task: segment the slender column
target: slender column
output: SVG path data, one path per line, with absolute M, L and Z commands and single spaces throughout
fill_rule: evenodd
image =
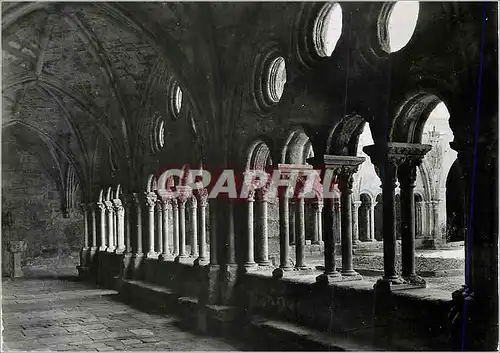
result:
M 125 253 L 129 253 L 132 251 L 131 236 L 131 228 L 132 224 L 131 219 L 131 203 L 128 197 L 125 203 Z
M 197 213 L 197 201 L 195 196 L 193 195 L 190 200 L 189 207 L 191 215 L 191 232 L 190 236 L 191 250 L 190 256 L 193 257 L 197 258 L 198 256 L 198 236 Z
M 179 256 L 179 219 L 178 204 L 177 199 L 173 198 L 170 202 L 171 202 L 172 208 L 172 216 L 173 228 L 172 226 L 173 234 L 173 255 L 177 256 L 178 254 Z
M 247 220 L 246 249 L 245 264 L 243 265 L 247 268 L 256 266 L 254 259 L 254 202 L 255 192 L 253 191 L 249 193 L 247 200 L 247 205 L 248 209 L 247 216 Z
M 325 266 L 324 273 L 316 278 L 318 282 L 323 282 L 338 281 L 341 277 L 340 273 L 336 270 L 335 255 L 335 246 L 333 224 L 334 223 L 333 216 L 333 198 L 325 198 L 324 201 L 323 217 L 324 243 L 324 252 Z
M 384 279 L 396 283 L 402 282 L 396 272 L 395 266 L 396 256 L 396 220 L 395 199 L 396 177 L 396 166 L 386 161 L 385 170 L 385 174 L 382 181 L 383 187 L 383 240 L 384 262 Z
M 340 243 L 341 241 L 341 230 L 342 226 L 341 224 L 340 209 L 341 207 L 339 198 L 334 198 L 333 201 L 333 222 L 334 238 L 334 242 L 336 243 Z
M 234 205 L 232 200 L 228 200 L 227 207 L 227 218 L 228 222 L 227 239 L 226 244 L 227 242 L 227 265 L 234 265 L 236 262 L 236 250 L 235 245 L 236 235 L 234 227 Z
M 96 219 L 96 205 L 93 203 L 89 203 L 89 208 L 91 212 L 91 220 L 92 240 L 92 248 L 93 250 L 97 249 L 97 238 Z
M 279 197 L 279 210 L 280 232 L 280 268 L 284 270 L 290 270 L 291 266 L 289 262 L 289 249 L 290 245 L 289 232 L 289 200 L 284 194 Z
M 124 208 L 120 199 L 114 199 L 113 202 L 117 221 L 116 224 L 117 244 L 116 253 L 123 253 L 125 250 L 125 239 Z
M 409 161 L 408 161 L 400 166 L 398 176 L 399 176 L 401 195 L 401 207 L 402 237 L 401 241 L 402 261 L 402 277 L 407 281 L 412 283 L 425 285 L 425 281 L 416 275 L 415 268 L 415 210 L 414 191 L 416 179 L 416 175 L 417 165 Z
M 172 206 L 170 199 L 166 198 L 161 201 L 162 227 L 163 250 L 160 258 L 164 261 L 171 260 L 172 256 L 169 247 L 169 219 L 170 213 Z
M 179 214 L 179 254 L 176 259 L 187 258 L 186 249 L 186 238 L 185 215 L 185 208 L 187 201 L 191 194 L 190 188 L 179 187 L 179 194 L 177 200 L 178 200 Z
M 319 239 L 320 243 L 323 242 L 324 238 L 323 229 L 323 220 L 322 211 L 324 206 L 323 205 L 323 200 L 321 199 L 318 200 L 319 205 L 317 213 L 318 221 L 317 225 L 318 223 Z
M 83 233 L 83 249 L 81 250 L 88 250 L 89 248 L 89 236 L 88 217 L 89 213 L 88 212 L 88 207 L 85 203 L 80 204 L 83 215 L 84 230 Z
M 99 210 L 100 215 L 99 219 L 100 225 L 100 246 L 99 250 L 101 251 L 105 251 L 107 246 L 106 245 L 106 229 L 105 225 L 106 219 L 105 212 L 106 208 L 104 203 L 100 202 L 97 202 L 97 206 Z
M 268 227 L 267 223 L 268 219 L 268 203 L 266 197 L 266 189 L 257 189 L 256 192 L 257 216 L 256 215 L 257 225 L 257 234 L 258 246 L 256 254 L 256 259 L 258 264 L 262 266 L 267 266 L 271 263 L 269 262 L 268 245 Z
M 418 201 L 415 205 L 416 210 L 415 211 L 415 237 L 418 238 L 422 237 L 423 233 L 422 224 L 423 224 L 422 215 L 422 201 Z
M 369 220 L 368 218 L 369 223 L 367 224 L 368 228 L 368 238 L 367 240 L 372 242 L 376 240 L 375 237 L 375 208 L 377 204 L 377 201 L 374 201 L 370 204 L 369 209 L 369 214 L 367 213 Z
M 154 218 L 156 200 L 157 198 L 154 193 L 147 193 L 145 199 L 145 203 L 148 219 L 147 217 L 148 223 L 147 227 L 148 231 L 148 247 L 146 255 L 147 258 L 153 258 L 157 255 L 154 250 L 155 238 L 155 216 Z
M 217 199 L 210 199 L 210 207 L 209 211 L 210 215 L 210 266 L 218 266 L 217 245 L 218 247 L 217 240 Z
M 163 216 L 162 205 L 163 201 L 158 197 L 156 205 L 156 249 L 155 249 L 158 254 L 162 254 L 164 253 L 163 244 Z
M 353 241 L 352 232 L 352 197 L 353 175 L 353 171 L 345 171 L 340 177 L 339 188 L 341 192 L 341 234 L 342 242 L 341 240 L 342 258 L 342 268 L 341 272 L 342 276 L 360 276 L 353 268 L 352 245 Z
M 135 246 L 134 253 L 139 256 L 141 256 L 143 252 L 142 229 L 142 217 L 141 200 L 139 194 L 134 193 L 133 196 L 133 200 L 135 207 L 135 214 L 136 218 L 135 227 L 135 235 L 136 233 Z
M 314 230 L 312 242 L 312 244 L 320 244 L 321 240 L 320 238 L 321 234 L 321 223 L 322 221 L 321 216 L 322 200 L 320 199 L 315 199 L 312 205 L 314 212 L 314 226 L 313 230 Z
M 289 220 L 290 218 L 289 225 L 289 230 L 290 244 L 293 245 L 296 243 L 296 211 L 295 200 L 293 199 L 289 199 L 289 214 L 290 212 Z
M 208 193 L 206 189 L 198 189 L 194 192 L 197 199 L 198 211 L 198 238 L 199 236 L 198 244 L 199 248 L 198 252 L 199 254 L 198 258 L 195 262 L 195 264 L 200 265 L 207 265 L 208 261 L 206 250 L 206 209 L 208 202 Z
M 114 251 L 116 251 L 116 249 L 118 242 L 117 238 L 118 228 L 117 223 L 118 216 L 116 212 L 115 211 L 115 207 L 112 200 L 111 201 L 112 205 L 113 209 L 112 208 L 113 218 L 113 226 L 112 230 L 113 242 L 115 249 Z
M 295 226 L 296 232 L 295 231 L 296 239 L 296 260 L 295 269 L 303 269 L 307 268 L 305 261 L 304 249 L 305 245 L 305 220 L 304 197 L 299 197 L 295 200 L 296 214 L 296 222 Z
M 355 201 L 353 202 L 352 213 L 352 234 L 353 244 L 356 244 L 360 242 L 359 237 L 359 230 L 358 219 L 359 209 L 361 205 L 361 201 Z
M 111 252 L 115 251 L 114 236 L 114 213 L 113 206 L 111 202 L 112 201 L 106 201 L 104 202 L 105 204 L 107 213 L 108 235 L 108 245 L 106 251 Z

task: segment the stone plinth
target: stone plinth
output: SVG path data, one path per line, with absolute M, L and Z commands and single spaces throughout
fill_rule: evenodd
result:
M 26 242 L 22 241 L 11 241 L 7 243 L 8 260 L 7 258 L 7 270 L 8 276 L 13 277 L 23 277 L 23 272 L 21 267 L 22 253 L 26 250 L 27 246 Z

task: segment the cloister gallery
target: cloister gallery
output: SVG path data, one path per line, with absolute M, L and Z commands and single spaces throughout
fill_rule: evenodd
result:
M 186 330 L 250 343 L 253 350 L 496 350 L 498 345 L 498 259 L 497 140 L 498 106 L 498 14 L 495 2 L 208 3 L 121 2 L 111 3 L 6 2 L 2 3 L 3 95 L 2 146 L 2 238 L 3 276 L 32 278 L 59 277 L 66 267 L 89 286 L 109 289 L 128 305 L 178 317 Z M 302 188 L 307 172 L 316 176 L 311 198 L 279 186 L 275 195 L 268 196 L 269 183 L 238 197 L 210 193 L 216 181 L 197 189 L 187 182 L 189 172 L 232 170 L 238 179 L 247 171 L 279 172 L 284 181 L 298 175 Z M 21 338 L 4 320 L 8 347 Z M 107 351 L 111 343 L 93 342 L 98 345 L 81 347 Z M 164 178 L 164 170 L 180 168 L 180 176 Z M 153 350 L 152 341 L 142 340 L 136 349 Z M 2 282 L 14 294 L 18 279 Z M 334 176 L 331 185 L 325 182 L 327 172 Z

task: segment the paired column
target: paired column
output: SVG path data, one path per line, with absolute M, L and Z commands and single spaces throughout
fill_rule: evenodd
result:
M 91 218 L 91 222 L 92 242 L 92 250 L 96 250 L 97 248 L 97 231 L 96 212 L 96 204 L 92 203 L 89 203 L 89 207 Z
M 305 244 L 305 206 L 304 199 L 301 195 L 295 199 L 295 232 L 296 240 L 295 238 L 296 254 L 296 258 L 295 269 L 306 269 L 304 250 Z
M 169 242 L 170 235 L 169 228 L 169 221 L 172 205 L 169 198 L 161 199 L 162 230 L 163 250 L 160 258 L 164 261 L 172 260 L 173 258 L 171 254 Z
M 125 210 L 125 253 L 129 253 L 132 251 L 131 234 L 132 221 L 131 216 L 132 203 L 129 197 L 128 196 L 125 200 L 125 206 L 124 204 Z
M 342 276 L 361 277 L 353 268 L 352 243 L 353 243 L 352 224 L 353 223 L 352 200 L 353 174 L 357 169 L 359 164 L 363 163 L 364 159 L 363 157 L 357 165 L 353 162 L 350 166 L 352 168 L 346 168 L 339 178 L 339 188 L 341 192 L 341 224 L 343 225 L 341 228 L 341 238 L 342 260 L 342 268 L 341 272 Z
M 114 234 L 114 226 L 115 222 L 114 217 L 114 209 L 113 205 L 111 201 L 104 201 L 105 207 L 106 207 L 107 219 L 107 226 L 108 224 L 107 232 L 108 230 L 107 237 L 108 239 L 106 251 L 111 252 L 115 251 Z
M 134 254 L 138 257 L 142 256 L 143 252 L 142 228 L 142 218 L 141 199 L 139 194 L 134 193 L 132 198 L 135 209 L 135 227 L 134 231 L 135 235 L 135 245 Z
M 116 217 L 116 232 L 117 244 L 116 253 L 123 253 L 125 250 L 125 215 L 124 208 L 120 199 L 114 199 L 113 202 L 114 210 Z
M 158 196 L 157 198 L 156 205 L 156 244 L 155 251 L 157 252 L 159 256 L 163 254 L 165 252 L 163 246 L 164 245 L 163 240 L 163 234 L 164 236 L 163 227 L 163 216 L 162 203 L 163 203 L 162 199 Z
M 401 240 L 402 262 L 402 276 L 404 280 L 410 283 L 425 286 L 425 281 L 416 275 L 415 268 L 415 204 L 414 191 L 417 174 L 417 168 L 425 154 L 429 149 L 425 148 L 425 145 L 420 145 L 420 148 L 414 147 L 413 150 L 414 153 L 405 160 L 399 167 L 398 174 L 400 184 L 401 198 L 401 229 L 402 235 Z
M 313 235 L 312 244 L 321 244 L 323 240 L 322 216 L 323 202 L 323 201 L 320 197 L 313 202 L 314 218 L 314 231 Z
M 99 208 L 99 214 L 100 234 L 100 246 L 99 250 L 101 251 L 105 251 L 106 249 L 106 217 L 105 213 L 106 207 L 104 203 L 102 202 L 98 202 L 96 203 L 98 210 Z
M 172 208 L 172 218 L 173 226 L 172 224 L 173 238 L 172 236 L 173 244 L 173 255 L 178 257 L 179 253 L 179 217 L 178 202 L 176 198 L 172 198 L 170 201 Z
M 190 239 L 191 249 L 190 256 L 196 258 L 198 258 L 198 227 L 197 222 L 198 224 L 197 213 L 197 200 L 196 198 L 193 194 L 190 199 L 189 206 L 190 213 L 191 217 L 191 226 Z
M 155 207 L 157 198 L 154 193 L 146 193 L 145 198 L 145 204 L 147 212 L 147 216 L 148 242 L 148 246 L 146 256 L 148 258 L 153 258 L 157 255 L 154 250 L 155 238 Z
M 89 211 L 88 213 L 89 208 L 88 208 L 87 204 L 82 203 L 80 206 L 83 214 L 84 229 L 83 232 L 83 249 L 81 250 L 88 250 L 89 248 L 89 230 L 88 221 Z
M 253 189 L 249 194 L 247 200 L 247 229 L 246 240 L 245 259 L 244 264 L 245 268 L 251 268 L 256 266 L 254 259 L 254 208 L 255 192 Z
M 257 228 L 257 250 L 256 259 L 258 264 L 262 266 L 267 266 L 271 263 L 269 262 L 268 245 L 268 201 L 266 197 L 266 193 L 267 189 L 261 189 L 256 190 L 256 194 L 257 214 L 256 218 Z
M 206 265 L 208 262 L 206 247 L 207 243 L 206 234 L 206 221 L 207 223 L 206 214 L 206 210 L 208 203 L 208 191 L 205 189 L 197 189 L 195 192 L 195 196 L 197 200 L 198 210 L 198 223 L 197 221 L 198 229 L 198 247 L 199 245 L 198 253 L 198 257 L 195 261 L 195 265 Z
M 352 205 L 352 234 L 353 244 L 356 244 L 360 242 L 359 237 L 359 226 L 358 222 L 359 216 L 359 209 L 361 205 L 361 201 L 354 201 Z
M 178 222 L 179 228 L 178 237 L 179 253 L 176 259 L 177 260 L 188 257 L 186 253 L 186 225 L 185 221 L 186 219 L 185 215 L 186 207 L 187 200 L 191 197 L 191 188 L 186 186 L 177 186 L 178 195 L 177 199 L 178 203 Z
M 279 197 L 279 218 L 280 240 L 280 269 L 286 270 L 290 270 L 291 266 L 289 262 L 289 250 L 290 246 L 289 231 L 289 220 L 290 216 L 289 211 L 289 198 L 287 197 L 285 192 Z
M 367 224 L 368 228 L 368 238 L 367 240 L 372 242 L 376 241 L 375 236 L 375 208 L 377 204 L 377 203 L 376 199 L 370 204 L 369 213 L 369 223 Z

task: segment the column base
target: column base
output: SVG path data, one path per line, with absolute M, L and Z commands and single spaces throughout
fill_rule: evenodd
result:
M 125 249 L 124 247 L 122 248 L 116 248 L 114 252 L 117 254 L 121 254 L 125 253 Z
M 421 277 L 415 274 L 414 274 L 407 276 L 408 275 L 403 275 L 402 278 L 406 284 L 417 286 L 418 286 L 421 288 L 425 288 L 426 286 L 426 280 Z
M 377 283 L 385 283 L 389 285 L 389 286 L 396 285 L 401 285 L 405 283 L 401 277 L 397 275 L 387 276 L 384 275 L 382 278 L 377 281 Z
M 145 256 L 146 259 L 158 259 L 158 253 L 154 252 L 148 252 Z
M 192 258 L 196 258 L 196 260 L 199 256 L 199 254 L 197 253 L 193 254 L 190 254 L 189 257 Z
M 209 263 L 209 259 L 207 258 L 198 257 L 194 262 L 193 265 L 196 266 L 202 267 L 208 265 Z
M 259 261 L 258 260 L 257 265 L 263 267 L 268 267 L 272 265 L 271 261 L 267 260 L 265 261 Z
M 115 248 L 113 247 L 107 247 L 105 251 L 109 253 L 113 253 L 115 250 Z
M 169 261 L 173 261 L 174 260 L 174 256 L 172 254 L 164 253 L 163 253 L 158 256 L 158 260 L 165 262 Z
M 179 263 L 187 263 L 193 260 L 186 255 L 179 255 L 175 257 L 174 262 Z
M 343 280 L 348 281 L 358 280 L 362 280 L 363 278 L 359 273 L 354 270 L 341 270 L 341 275 L 343 279 Z
M 342 281 L 343 279 L 341 275 L 338 271 L 334 271 L 336 272 L 328 273 L 324 273 L 316 277 L 316 282 L 321 284 L 325 284 L 327 285 L 333 283 Z
M 319 240 L 315 240 L 310 244 L 315 245 L 323 245 L 324 243 L 323 241 Z
M 104 252 L 105 252 L 107 248 L 105 247 L 107 246 L 100 246 L 98 250 Z
M 310 275 L 314 273 L 314 269 L 307 267 L 301 267 L 299 268 L 278 268 L 274 270 L 272 274 L 273 278 L 277 279 L 284 278 L 290 278 L 305 275 Z

